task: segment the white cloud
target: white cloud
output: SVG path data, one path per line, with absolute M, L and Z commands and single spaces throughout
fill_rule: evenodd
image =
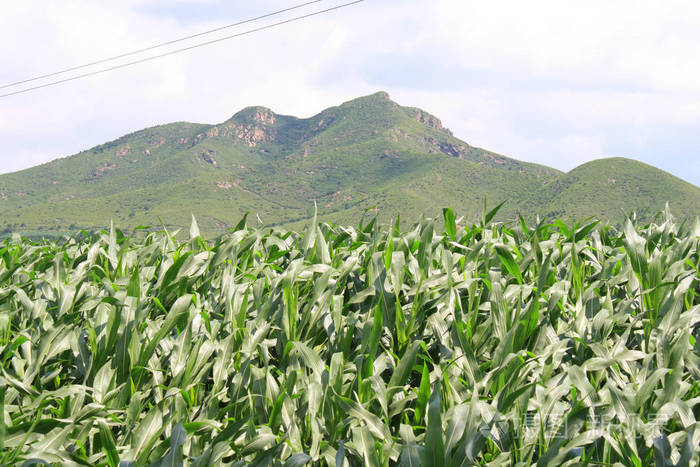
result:
M 576 85 L 591 81 L 595 84 L 617 84 L 625 87 L 636 86 L 666 91 L 672 86 L 674 90 L 700 90 L 700 82 L 696 79 L 700 71 L 700 63 L 693 58 L 700 49 L 700 6 L 697 2 L 672 0 L 665 2 L 628 0 L 612 2 L 601 0 L 574 3 L 551 0 L 537 0 L 530 2 L 498 1 L 488 2 L 460 2 L 441 0 L 436 10 L 437 22 L 441 27 L 434 29 L 445 38 L 455 58 L 461 60 L 464 66 L 522 73 L 547 79 L 564 78 Z

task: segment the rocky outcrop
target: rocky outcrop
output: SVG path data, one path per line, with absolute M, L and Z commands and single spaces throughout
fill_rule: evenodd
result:
M 504 165 L 506 164 L 506 160 L 494 154 L 485 151 L 481 151 L 480 155 L 485 158 L 489 159 L 495 163 L 500 165 Z M 512 161 L 516 166 L 520 166 L 521 164 L 520 163 L 516 161 Z
M 276 135 L 276 131 L 259 124 L 245 124 L 227 123 L 213 127 L 193 138 L 191 147 L 195 146 L 205 139 L 217 137 L 230 138 L 234 138 L 242 141 L 250 147 L 254 147 L 261 143 L 273 141 Z
M 400 157 L 398 155 L 391 153 L 387 151 L 384 151 L 380 156 L 380 160 L 393 159 L 400 159 Z
M 131 151 L 131 149 L 129 145 L 125 145 L 127 146 L 121 148 L 116 151 L 116 156 L 121 157 L 128 155 Z
M 421 110 L 417 110 L 416 115 L 415 113 L 414 119 L 420 123 L 430 128 L 441 130 L 445 130 L 441 122 L 438 118 L 431 115 Z
M 241 124 L 250 124 L 273 125 L 276 123 L 278 116 L 273 111 L 268 108 L 260 106 L 256 106 L 252 107 L 248 107 L 236 113 L 229 121 Z
M 272 141 L 274 137 L 264 129 L 257 126 L 250 125 L 248 126 L 242 126 L 238 128 L 236 132 L 236 136 L 247 144 L 248 146 L 253 147 L 257 146 L 259 143 Z
M 224 124 L 214 126 L 199 134 L 194 137 L 191 142 L 190 148 L 209 138 L 225 138 L 236 139 L 241 141 L 250 147 L 255 147 L 262 143 L 274 141 L 278 132 L 274 126 L 278 118 L 276 114 L 269 109 L 262 107 L 251 107 L 240 111 Z
M 468 148 L 464 145 L 457 145 L 449 143 L 443 142 L 438 145 L 440 151 L 447 155 L 462 159 L 468 155 Z
M 442 141 L 439 141 L 432 137 L 424 137 L 423 142 L 427 148 L 429 153 L 435 153 L 440 152 L 447 155 L 461 159 L 467 158 L 470 153 L 470 149 L 467 145 L 461 144 L 455 144 Z
M 104 162 L 104 163 L 93 170 L 91 174 L 93 178 L 99 178 L 103 176 L 106 171 L 113 170 L 117 168 L 117 164 L 109 162 Z
M 202 153 L 201 156 L 204 161 L 212 165 L 216 166 L 217 162 L 214 157 L 217 153 L 213 150 L 206 150 L 208 151 Z
M 256 107 L 254 112 L 252 116 L 253 121 L 268 125 L 273 125 L 276 120 L 276 115 L 270 109 L 263 107 Z

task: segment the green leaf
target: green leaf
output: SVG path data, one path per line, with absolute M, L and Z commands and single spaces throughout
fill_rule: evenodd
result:
M 395 369 L 390 379 L 387 389 L 387 397 L 389 401 L 391 401 L 395 393 L 402 390 L 402 388 L 406 383 L 412 371 L 419 351 L 421 347 L 421 341 L 413 341 L 408 347 Z
M 451 241 L 456 241 L 456 224 L 454 212 L 449 208 L 443 208 L 443 216 L 445 225 L 445 229 L 448 237 Z
M 291 456 L 285 461 L 284 466 L 287 467 L 300 467 L 305 465 L 309 463 L 312 459 L 308 454 L 302 453 L 296 453 Z
M 151 467 L 182 467 L 184 464 L 183 456 L 181 450 L 181 446 L 185 443 L 187 435 L 187 431 L 181 423 L 177 423 L 173 428 L 170 440 L 170 448 L 167 454 L 161 459 L 152 464 Z
M 483 225 L 488 225 L 491 221 L 506 202 L 506 199 L 499 204 L 487 213 L 486 214 L 483 220 Z M 486 201 L 484 197 L 484 213 L 486 206 Z
M 441 413 L 442 412 L 439 383 L 436 383 L 433 388 L 428 408 L 428 423 L 426 431 L 424 449 L 422 453 L 421 460 L 422 465 L 441 466 L 445 466 L 445 453 L 442 434 L 443 432 L 442 428 Z
M 402 467 L 417 467 L 421 466 L 421 457 L 424 450 L 423 446 L 409 445 L 405 445 L 401 451 L 401 455 L 399 461 L 399 465 Z
M 0 452 L 4 452 L 4 441 L 6 436 L 5 413 L 5 398 L 7 387 L 4 385 L 0 385 Z
M 154 353 L 155 349 L 163 338 L 170 333 L 180 319 L 188 314 L 189 308 L 192 302 L 192 295 L 188 294 L 178 298 L 172 306 L 165 319 L 154 336 L 147 344 L 139 355 L 138 366 L 145 366 L 148 361 Z
M 200 231 L 196 220 L 194 214 L 192 214 L 191 217 L 191 223 L 189 235 L 190 235 L 190 240 L 197 239 L 195 238 L 200 237 Z
M 131 444 L 130 458 L 136 461 L 136 465 L 142 465 L 151 453 L 151 449 L 158 439 L 164 429 L 162 413 L 157 407 L 153 407 L 133 430 L 133 434 Z
M 524 280 L 521 271 L 519 267 L 513 258 L 508 248 L 502 245 L 495 245 L 495 249 L 499 258 L 506 269 L 513 277 L 515 277 L 519 284 L 523 284 Z
M 99 426 L 100 437 L 102 444 L 103 448 L 106 452 L 107 458 L 108 463 L 110 467 L 117 467 L 120 459 L 117 451 L 116 446 L 113 435 L 110 429 L 105 422 L 101 420 L 98 422 Z
M 424 420 L 425 412 L 430 396 L 430 376 L 427 365 L 424 361 L 420 383 L 417 396 L 416 407 L 414 415 L 414 423 L 418 425 L 422 424 Z

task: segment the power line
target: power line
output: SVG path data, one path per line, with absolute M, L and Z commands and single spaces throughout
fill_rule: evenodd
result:
M 224 41 L 254 33 L 315 16 L 364 2 L 366 0 L 357 0 L 346 3 L 322 10 L 256 28 L 232 35 L 197 44 L 165 53 L 130 62 L 83 74 L 20 90 L 0 95 L 0 98 L 3 98 L 36 90 L 80 79 L 100 74 L 157 59 Z
M 76 66 L 50 73 L 18 81 L 10 83 L 4 85 L 0 85 L 0 89 L 8 88 L 65 73 L 112 61 L 177 43 L 216 32 L 245 24 L 277 15 L 323 1 L 324 0 L 314 0 L 280 10 L 220 27 L 184 37 L 157 44 L 147 47 L 107 58 Z

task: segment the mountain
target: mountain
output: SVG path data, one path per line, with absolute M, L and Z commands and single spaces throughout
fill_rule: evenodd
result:
M 669 202 L 674 212 L 681 215 L 694 217 L 700 214 L 698 199 L 700 195 L 700 189 L 668 173 L 638 161 L 624 158 L 608 158 L 591 161 L 580 166 L 542 187 L 540 197 L 547 200 L 543 210 L 551 216 L 563 216 L 569 218 L 581 218 L 593 215 L 600 218 L 613 220 L 618 219 L 625 213 L 636 212 L 638 216 L 648 219 L 658 213 L 665 202 Z
M 613 221 L 632 209 L 650 216 L 669 202 L 676 215 L 694 216 L 700 212 L 700 188 L 638 161 L 616 158 L 590 162 L 566 173 L 544 166 L 520 161 L 469 145 L 455 137 L 436 117 L 420 109 L 400 106 L 382 92 L 345 102 L 306 119 L 277 114 L 264 107 L 247 107 L 222 124 L 212 125 L 179 122 L 141 130 L 83 152 L 18 172 L 0 175 L 0 230 L 19 231 L 27 234 L 71 232 L 79 228 L 102 228 L 112 220 L 122 228 L 158 224 L 160 218 L 168 226 L 188 226 L 193 212 L 204 232 L 215 233 L 235 224 L 246 211 L 258 215 L 265 224 L 298 225 L 311 217 L 316 203 L 320 218 L 333 222 L 356 223 L 365 213 L 378 214 L 387 221 L 398 213 L 407 221 L 421 215 L 438 216 L 445 205 L 470 218 L 478 215 L 484 196 L 492 203 L 508 200 L 500 214 L 505 218 L 520 212 L 531 217 L 535 215 L 574 218 L 594 216 Z

